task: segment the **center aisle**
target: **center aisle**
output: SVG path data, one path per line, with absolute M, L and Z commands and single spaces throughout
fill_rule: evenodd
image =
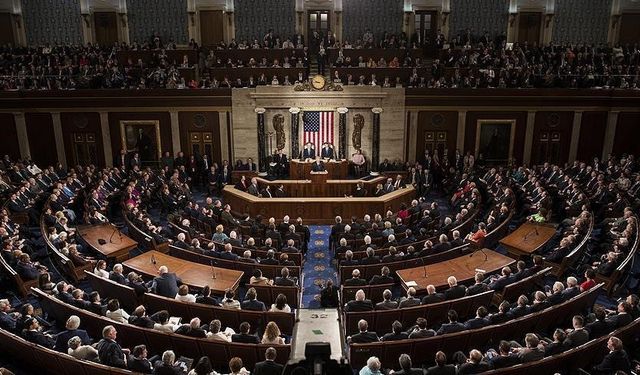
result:
M 304 288 L 302 296 L 302 308 L 320 308 L 319 296 L 322 288 L 327 279 L 331 278 L 335 284 L 337 273 L 332 263 L 332 255 L 329 249 L 329 238 L 331 230 L 331 226 L 309 225 L 310 239 L 302 270 L 303 284 Z

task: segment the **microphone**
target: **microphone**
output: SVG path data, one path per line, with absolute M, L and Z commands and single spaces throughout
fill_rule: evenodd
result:
M 425 262 L 424 257 L 420 257 L 424 273 L 423 277 L 426 279 L 427 277 L 427 270 Z

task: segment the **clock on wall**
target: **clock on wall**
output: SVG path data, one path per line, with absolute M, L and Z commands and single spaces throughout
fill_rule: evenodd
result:
M 326 84 L 326 80 L 324 76 L 320 75 L 315 75 L 311 80 L 311 85 L 317 90 L 323 90 Z

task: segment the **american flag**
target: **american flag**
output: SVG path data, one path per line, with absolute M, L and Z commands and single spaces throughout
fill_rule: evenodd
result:
M 318 153 L 323 143 L 329 143 L 333 144 L 334 134 L 334 113 L 330 111 L 312 111 L 310 112 L 305 112 L 303 118 L 304 125 L 303 142 L 305 144 L 309 142 L 313 143 Z

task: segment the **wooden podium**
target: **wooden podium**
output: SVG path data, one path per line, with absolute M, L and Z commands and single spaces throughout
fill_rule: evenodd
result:
M 513 232 L 499 241 L 507 250 L 509 253 L 518 258 L 531 255 L 534 252 L 545 246 L 548 241 L 552 239 L 556 232 L 555 227 L 548 224 L 541 224 L 529 222 L 526 222 Z
M 327 179 L 346 179 L 348 172 L 348 161 L 344 160 L 330 160 L 322 159 L 326 170 L 329 174 Z M 312 165 L 315 160 L 309 161 L 298 159 L 292 159 L 289 165 L 290 178 L 293 180 L 306 179 L 311 171 Z
M 327 185 L 327 181 L 329 176 L 329 172 L 325 170 L 326 171 L 316 172 L 313 171 L 309 172 L 309 176 L 311 183 L 311 192 L 312 196 L 320 196 L 325 190 L 325 186 Z

